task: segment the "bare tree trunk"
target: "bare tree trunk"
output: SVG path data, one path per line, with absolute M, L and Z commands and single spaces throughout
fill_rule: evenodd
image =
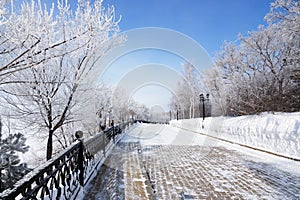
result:
M 52 145 L 53 133 L 54 131 L 53 130 L 49 130 L 48 140 L 47 143 L 46 158 L 47 160 L 51 159 L 53 150 L 53 143 Z

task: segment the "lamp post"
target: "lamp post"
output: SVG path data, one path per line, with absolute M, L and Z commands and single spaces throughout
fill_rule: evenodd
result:
M 108 112 L 109 117 L 108 120 L 108 127 L 112 126 L 111 125 L 112 115 L 112 107 L 109 107 Z
M 199 108 L 202 101 L 202 107 L 203 121 L 204 123 L 205 115 L 205 101 L 209 101 L 209 94 L 206 94 L 206 98 L 205 99 L 204 94 L 200 94 L 199 97 L 199 102 L 200 100 Z M 202 128 L 204 128 L 204 124 L 202 124 Z
M 179 113 L 178 108 L 179 110 L 178 105 L 176 105 L 176 118 L 178 122 L 178 117 Z

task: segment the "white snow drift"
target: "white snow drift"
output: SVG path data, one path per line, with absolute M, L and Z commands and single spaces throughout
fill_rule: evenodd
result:
M 267 113 L 263 113 L 259 115 L 253 115 L 237 117 L 229 117 L 205 118 L 204 123 L 202 118 L 179 120 L 173 120 L 169 123 L 173 126 L 207 134 L 234 142 L 246 145 L 268 151 L 287 156 L 300 159 L 300 112 L 295 113 L 277 113 L 273 114 Z M 204 124 L 204 130 L 202 127 Z

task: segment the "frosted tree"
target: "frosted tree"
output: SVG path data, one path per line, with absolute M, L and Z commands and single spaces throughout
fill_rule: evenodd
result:
M 281 38 L 283 42 L 289 46 L 290 54 L 286 59 L 286 64 L 299 63 L 300 55 L 300 43 L 299 39 L 300 35 L 300 4 L 299 0 L 275 0 L 271 5 L 271 9 L 269 13 L 265 17 L 269 24 L 273 26 L 276 31 L 280 33 Z
M 8 7 L 8 1 L 6 0 L 2 0 L 4 1 L 0 1 L 0 26 L 2 26 L 6 23 L 10 16 L 9 14 Z
M 140 120 L 144 120 L 149 121 L 150 119 L 150 111 L 148 107 L 142 104 L 136 103 L 134 108 L 133 109 L 135 113 L 136 119 Z
M 271 9 L 265 18 L 271 26 L 272 25 L 280 37 L 282 42 L 286 47 L 285 55 L 283 59 L 283 63 L 288 70 L 286 70 L 286 76 L 290 77 L 289 90 L 286 94 L 288 95 L 287 100 L 290 105 L 289 107 L 294 111 L 300 110 L 300 96 L 299 92 L 300 88 L 299 76 L 300 72 L 300 13 L 300 4 L 299 0 L 275 0 L 271 5 Z
M 264 111 L 284 111 L 283 108 L 288 94 L 287 92 L 291 86 L 291 83 L 289 73 L 290 69 L 284 62 L 289 47 L 281 42 L 281 38 L 271 26 L 267 28 L 261 28 L 257 31 L 252 32 L 246 37 L 240 37 L 240 44 L 230 43 L 226 44 L 217 57 L 216 62 L 218 73 L 220 77 L 213 77 L 216 79 L 222 79 L 224 95 L 221 97 L 226 99 L 227 114 L 241 115 L 242 114 L 252 114 Z M 216 93 L 216 85 L 210 84 L 211 90 L 214 90 L 214 95 L 218 96 Z
M 12 116 L 22 121 L 28 126 L 35 127 L 41 132 L 47 133 L 47 147 L 46 158 L 50 159 L 53 152 L 53 138 L 58 131 L 65 125 L 74 122 L 82 120 L 81 108 L 88 103 L 88 95 L 84 94 L 90 89 L 81 83 L 94 66 L 93 62 L 90 58 L 96 54 L 98 60 L 115 46 L 123 42 L 123 37 L 119 37 L 118 21 L 115 18 L 114 6 L 106 9 L 102 6 L 102 1 L 95 1 L 93 5 L 86 1 L 79 0 L 77 9 L 74 13 L 71 9 L 67 1 L 60 0 L 57 5 L 57 10 L 59 14 L 54 18 L 53 13 L 56 10 L 54 6 L 48 11 L 42 7 L 40 2 L 24 3 L 21 10 L 20 14 L 15 17 L 16 22 L 10 24 L 16 35 L 6 36 L 11 39 L 19 38 L 19 34 L 24 37 L 24 45 L 28 42 L 29 46 L 21 47 L 20 52 L 25 51 L 29 58 L 22 56 L 21 60 L 18 58 L 12 59 L 16 70 L 13 75 L 9 74 L 9 85 L 7 82 L 3 90 L 6 94 L 4 98 L 12 107 Z M 26 31 L 20 31 L 19 27 L 24 21 L 28 22 L 24 28 Z M 12 63 L 8 61 L 5 65 Z M 14 67 L 9 67 L 10 71 Z M 24 33 L 27 37 L 22 35 Z
M 297 111 L 300 109 L 299 94 L 299 83 L 297 76 L 299 69 L 299 43 L 300 39 L 299 30 L 299 1 L 287 0 L 277 0 L 271 4 L 271 12 L 265 16 L 269 23 L 267 27 L 259 26 L 257 31 L 252 31 L 246 36 L 240 36 L 238 42 L 229 43 L 225 44 L 222 50 L 216 57 L 216 67 L 209 72 L 205 78 L 213 95 L 219 98 L 219 104 L 222 109 L 224 114 L 236 115 L 251 114 L 267 111 Z M 220 92 L 224 94 L 221 97 Z
M 109 114 L 110 111 L 111 113 L 111 108 L 112 90 L 110 86 L 103 84 L 105 83 L 100 83 L 97 87 L 96 92 L 95 98 L 96 96 L 96 114 L 98 115 L 99 119 L 99 125 L 98 127 L 102 129 L 106 129 L 104 128 L 108 125 L 107 122 L 107 118 Z
M 130 101 L 129 95 L 125 89 L 121 86 L 117 86 L 119 87 L 114 88 L 112 95 L 111 104 L 112 105 L 111 109 L 112 113 L 110 114 L 114 119 L 115 122 L 122 122 L 126 121 L 129 117 Z
M 88 96 L 89 101 L 89 104 L 84 106 L 85 107 L 81 109 L 81 114 L 84 115 L 84 119 L 80 122 L 85 130 L 91 135 L 93 135 L 98 132 L 101 131 L 107 127 L 110 119 L 107 119 L 110 117 L 112 109 L 111 98 L 112 100 L 112 91 L 111 87 L 100 81 L 94 89 L 92 89 L 85 93 L 85 96 Z
M 24 153 L 29 150 L 28 149 L 29 147 L 25 145 L 25 141 L 26 141 L 25 137 L 21 134 L 20 133 L 16 134 L 9 134 L 6 138 L 2 139 L 2 128 L 1 117 L 0 119 L 0 192 L 10 187 L 17 181 L 30 171 L 26 164 L 22 163 L 20 163 L 20 161 L 19 157 L 17 153 Z
M 221 78 L 220 71 L 218 68 L 214 67 L 213 68 L 208 70 L 204 71 L 202 75 L 204 83 L 207 87 L 208 92 L 211 96 L 210 101 L 212 110 L 211 111 L 212 115 L 218 115 L 216 116 L 222 115 L 226 115 L 227 113 L 227 105 L 226 96 L 231 93 L 229 92 L 230 88 L 226 87 L 224 87 L 224 83 L 226 85 L 228 81 Z
M 48 10 L 41 5 L 40 1 L 33 1 L 30 3 L 23 3 L 20 10 L 14 8 L 12 3 L 10 4 L 2 3 L 2 13 L 1 19 L 2 21 L 0 33 L 0 44 L 1 42 L 0 51 L 1 60 L 0 71 L 0 84 L 5 84 L 13 82 L 11 79 L 13 73 L 36 66 L 51 58 L 61 55 L 62 52 L 56 51 L 49 55 L 48 52 L 57 48 L 73 39 L 74 38 L 66 38 L 66 40 L 51 40 L 50 37 L 56 38 L 58 32 L 55 27 L 57 22 L 53 19 L 54 5 Z M 11 10 L 5 9 L 11 7 Z
M 193 65 L 187 62 L 182 65 L 183 69 L 182 74 L 182 79 L 178 83 L 177 89 L 174 95 L 175 96 L 171 98 L 170 102 L 170 106 L 172 110 L 171 112 L 175 113 L 179 109 L 180 109 L 180 113 L 182 113 L 184 118 L 192 118 L 198 116 L 199 116 L 199 96 L 201 89 L 203 86 L 201 83 L 200 78 L 201 78 L 200 74 Z

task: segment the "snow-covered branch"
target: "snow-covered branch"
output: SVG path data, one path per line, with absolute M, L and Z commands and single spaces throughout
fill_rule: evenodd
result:
M 216 68 L 211 70 L 217 73 L 209 72 L 205 78 L 212 93 L 215 97 L 219 98 L 218 103 L 220 107 L 224 107 L 224 102 L 226 108 L 222 113 L 231 115 L 252 114 L 267 111 L 287 111 L 291 112 L 300 110 L 299 93 L 300 86 L 296 75 L 300 65 L 300 34 L 299 30 L 300 18 L 300 10 L 299 1 L 295 0 L 276 0 L 271 5 L 271 11 L 265 16 L 269 23 L 267 27 L 259 26 L 257 31 L 252 31 L 246 36 L 240 36 L 238 42 L 226 43 L 221 51 L 216 57 Z
M 47 151 L 47 159 L 51 158 L 53 150 L 53 137 L 55 132 L 61 130 L 60 128 L 71 121 L 77 121 L 82 120 L 83 115 L 79 113 L 82 105 L 86 104 L 88 99 L 83 98 L 89 89 L 82 84 L 82 81 L 88 74 L 94 66 L 92 58 L 101 59 L 106 52 L 123 42 L 123 37 L 119 36 L 118 20 L 116 20 L 114 7 L 110 7 L 106 8 L 102 5 L 102 1 L 97 0 L 92 4 L 88 1 L 79 0 L 76 11 L 70 10 L 70 6 L 67 1 L 62 0 L 58 2 L 57 7 L 53 4 L 49 10 L 38 1 L 26 2 L 22 4 L 20 11 L 12 13 L 12 17 L 4 24 L 1 30 L 0 44 L 2 43 L 0 48 L 1 56 L 0 74 L 1 86 L 0 91 L 6 91 L 2 97 L 11 107 L 11 116 L 21 120 L 26 126 L 31 125 L 39 128 L 45 132 L 48 138 Z

